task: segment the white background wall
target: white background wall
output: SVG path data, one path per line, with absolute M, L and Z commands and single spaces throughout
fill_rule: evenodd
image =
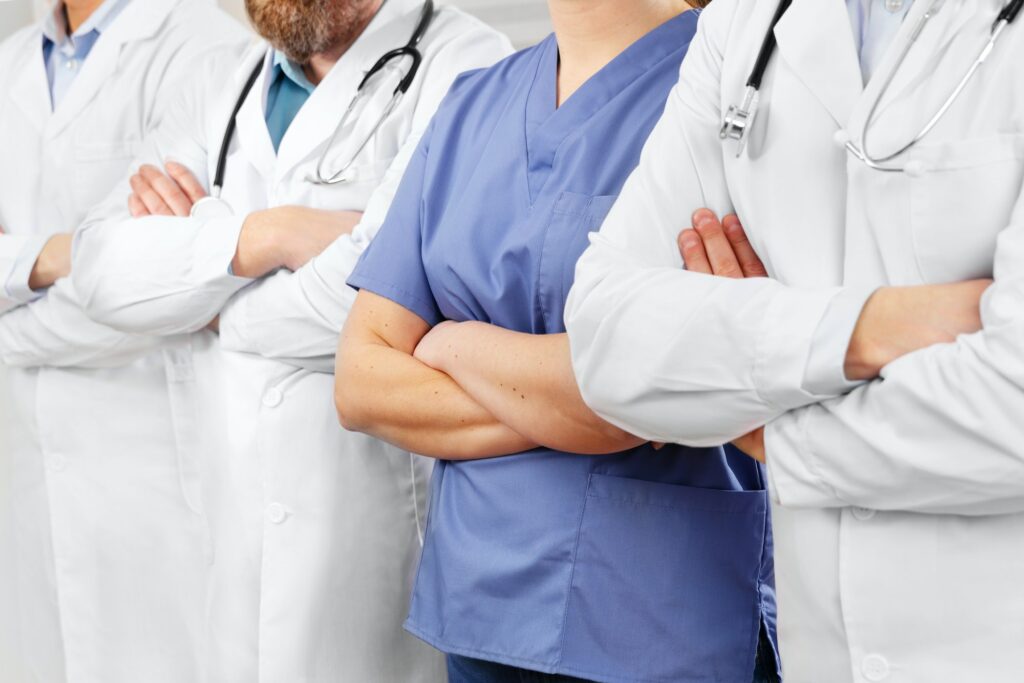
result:
M 536 42 L 550 31 L 545 0 L 439 0 L 447 4 L 453 4 L 473 13 L 508 34 L 518 46 L 523 46 Z M 38 9 L 48 4 L 48 0 L 0 0 L 0 40 L 32 20 L 33 9 Z M 221 4 L 238 17 L 244 17 L 243 0 L 220 0 Z

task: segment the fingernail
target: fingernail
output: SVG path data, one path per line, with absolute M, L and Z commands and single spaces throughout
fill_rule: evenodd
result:
M 692 217 L 693 222 L 695 227 L 700 226 L 713 220 L 714 220 L 714 214 L 710 210 L 702 208 L 695 212 Z

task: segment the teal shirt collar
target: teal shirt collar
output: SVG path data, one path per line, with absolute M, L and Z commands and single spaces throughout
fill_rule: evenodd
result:
M 272 75 L 271 82 L 275 81 L 278 77 L 282 74 L 309 94 L 312 94 L 316 87 L 306 76 L 301 65 L 289 59 L 280 51 L 274 49 L 272 64 Z

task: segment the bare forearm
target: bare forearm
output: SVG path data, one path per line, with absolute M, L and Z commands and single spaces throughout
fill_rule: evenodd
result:
M 880 288 L 867 302 L 856 325 L 847 353 L 845 371 L 848 378 L 855 380 L 868 380 L 878 376 L 882 368 L 904 355 L 938 344 L 953 342 L 958 335 L 972 333 L 981 329 L 980 300 L 983 293 L 991 284 L 991 280 L 973 280 L 949 284 Z
M 449 328 L 439 350 L 438 365 L 470 395 L 504 424 L 542 445 L 562 451 L 586 454 L 598 454 L 622 451 L 642 444 L 641 440 L 604 421 L 586 406 L 581 396 L 573 373 L 567 334 L 539 335 L 519 333 L 482 323 L 468 322 Z
M 339 351 L 336 391 L 336 402 L 342 424 L 348 429 L 369 434 L 407 450 L 429 456 L 454 460 L 484 458 L 517 453 L 533 448 L 534 444 L 497 420 L 444 373 L 430 368 L 404 352 L 383 345 L 361 344 L 350 346 L 343 343 Z

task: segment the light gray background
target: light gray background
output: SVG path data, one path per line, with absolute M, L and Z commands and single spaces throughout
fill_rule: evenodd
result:
M 532 44 L 550 32 L 545 0 L 439 0 L 445 4 L 456 5 L 478 16 L 506 33 L 518 47 Z M 49 5 L 49 0 L 0 0 L 0 40 L 30 22 L 34 13 Z M 244 17 L 243 0 L 219 0 L 224 7 L 240 18 Z
M 11 514 L 8 461 L 0 453 L 0 683 L 18 683 L 29 680 L 28 674 L 20 666 L 15 655 L 17 648 L 17 626 L 11 618 L 15 597 L 15 580 L 9 559 L 12 546 L 10 542 Z M 519 48 L 537 42 L 551 31 L 544 0 L 440 0 L 465 9 L 506 33 Z M 49 5 L 49 0 L 0 0 L 0 40 L 33 21 L 34 15 Z M 243 0 L 219 0 L 227 9 L 244 20 Z M 2 391 L 6 384 L 3 379 L 4 368 L 0 365 L 0 413 L 6 413 L 9 403 Z

